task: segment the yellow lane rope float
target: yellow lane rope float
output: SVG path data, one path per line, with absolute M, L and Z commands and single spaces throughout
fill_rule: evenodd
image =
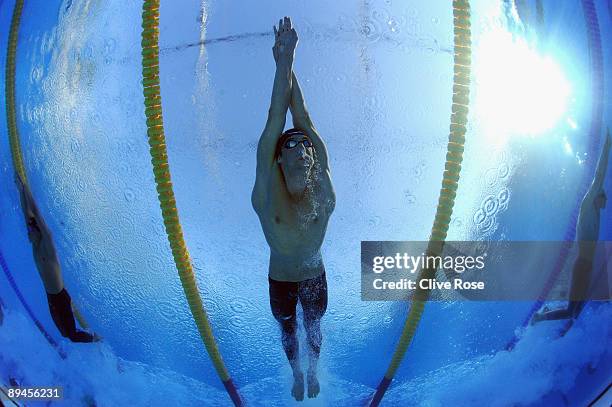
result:
M 216 370 L 224 385 L 231 399 L 236 406 L 241 406 L 242 402 L 222 359 L 200 296 L 188 251 L 184 239 L 179 219 L 175 198 L 171 181 L 163 123 L 159 71 L 159 0 L 145 0 L 143 4 L 142 23 L 142 61 L 143 89 L 147 129 L 151 158 L 163 220 L 173 256 L 190 309 L 202 339 Z
M 17 0 L 14 7 L 9 34 L 5 78 L 5 97 L 7 121 L 9 136 L 9 141 L 12 159 L 16 172 L 24 185 L 28 185 L 28 181 L 20 145 L 20 138 L 17 125 L 16 113 L 15 90 L 16 53 L 21 16 L 24 4 L 24 0 Z M 90 328 L 85 319 L 76 307 L 72 302 L 73 313 L 81 326 L 86 329 Z
M 453 0 L 454 34 L 454 68 L 452 109 L 449 139 L 441 190 L 430 240 L 427 251 L 427 256 L 437 256 L 441 254 L 447 234 L 453 210 L 460 174 L 464 148 L 468 112 L 471 63 L 471 36 L 470 7 L 469 0 Z M 389 366 L 371 401 L 369 406 L 378 406 L 391 382 L 415 334 L 424 310 L 425 304 L 429 297 L 430 291 L 420 289 L 415 292 L 410 308 L 400 339 Z M 424 268 L 419 274 L 419 279 L 426 279 L 433 278 L 436 272 L 436 268 Z
M 6 67 L 5 76 L 5 99 L 6 105 L 7 123 L 9 134 L 9 141 L 13 163 L 18 175 L 24 184 L 27 184 L 27 178 L 21 153 L 19 136 L 16 119 L 15 88 L 16 54 L 19 27 L 24 0 L 17 0 L 14 7 L 9 35 Z

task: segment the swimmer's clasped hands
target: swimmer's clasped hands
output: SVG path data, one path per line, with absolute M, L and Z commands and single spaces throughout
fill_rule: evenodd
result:
M 273 48 L 273 55 L 276 63 L 292 63 L 293 61 L 294 54 L 298 41 L 297 33 L 292 26 L 291 20 L 289 17 L 285 17 L 279 20 L 278 30 L 276 26 L 273 26 L 275 41 Z

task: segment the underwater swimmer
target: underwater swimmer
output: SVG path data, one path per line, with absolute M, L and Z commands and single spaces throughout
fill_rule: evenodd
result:
M 274 26 L 275 40 L 273 54 L 276 64 L 276 69 L 270 107 L 266 124 L 258 144 L 257 155 L 256 181 L 252 193 L 252 205 L 259 218 L 266 240 L 270 247 L 269 280 L 269 291 L 272 314 L 279 323 L 282 333 L 282 345 L 293 371 L 294 383 L 291 393 L 296 400 L 304 400 L 304 379 L 299 360 L 299 347 L 297 335 L 296 306 L 299 299 L 302 305 L 309 352 L 309 367 L 307 377 L 308 398 L 316 397 L 320 390 L 317 374 L 317 366 L 322 340 L 320 321 L 327 308 L 327 287 L 325 271 L 320 250 L 326 231 L 329 218 L 335 207 L 335 195 L 331 180 L 326 147 L 314 127 L 306 108 L 300 87 L 292 67 L 298 38 L 289 18 L 285 18 L 279 21 L 278 31 Z M 291 112 L 294 128 L 283 132 L 288 108 Z
M 16 174 L 15 178 L 20 194 L 21 203 L 28 230 L 28 237 L 32 245 L 34 259 L 40 276 L 43 282 L 47 296 L 50 313 L 55 324 L 63 337 L 67 337 L 73 342 L 92 342 L 100 340 L 98 336 L 77 329 L 71 305 L 71 299 L 64 286 L 59 263 L 50 230 L 44 221 L 33 198 L 29 187 L 24 184 L 20 176 Z
M 535 314 L 532 319 L 532 323 L 548 320 L 571 319 L 577 319 L 584 306 L 587 297 L 596 298 L 592 290 L 603 289 L 607 292 L 604 296 L 608 297 L 607 289 L 607 266 L 605 259 L 600 271 L 606 277 L 603 284 L 593 284 L 599 276 L 592 276 L 593 262 L 595 255 L 595 250 L 600 228 L 600 212 L 606 205 L 607 197 L 603 185 L 606 173 L 611 142 L 609 128 L 606 138 L 598 163 L 594 179 L 581 204 L 576 230 L 578 245 L 578 252 L 577 257 L 573 265 L 571 286 L 567 308 L 556 310 L 545 309 Z

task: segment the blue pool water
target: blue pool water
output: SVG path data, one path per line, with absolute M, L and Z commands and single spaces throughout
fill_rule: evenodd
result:
M 407 303 L 360 301 L 360 242 L 364 240 L 426 240 L 431 230 L 443 168 L 451 107 L 453 48 L 451 2 L 356 1 L 352 2 L 233 2 L 187 0 L 161 3 L 161 85 L 170 163 L 181 221 L 201 292 L 222 356 L 240 392 L 249 405 L 290 405 L 290 371 L 280 344 L 280 334 L 269 310 L 267 281 L 268 249 L 250 201 L 257 141 L 265 121 L 274 71 L 272 25 L 283 15 L 291 15 L 300 36 L 295 65 L 314 122 L 328 144 L 337 202 L 322 249 L 329 283 L 329 307 L 322 324 L 321 395 L 303 405 L 356 405 L 372 394 L 386 370 L 407 314 Z M 159 210 L 147 144 L 140 71 L 140 2 L 68 1 L 25 1 L 19 36 L 16 79 L 17 119 L 26 169 L 33 192 L 54 235 L 66 286 L 87 321 L 105 340 L 92 346 L 70 344 L 60 337 L 49 315 L 43 288 L 33 263 L 14 182 L 5 115 L 0 118 L 0 252 L 35 316 L 69 356 L 63 361 L 35 327 L 5 276 L 0 274 L 0 294 L 6 313 L 0 332 L 0 383 L 6 387 L 11 376 L 29 385 L 63 385 L 66 405 L 210 405 L 229 403 L 191 318 L 172 259 Z M 537 23 L 537 2 L 523 1 L 522 22 L 499 1 L 472 1 L 474 83 L 462 175 L 448 240 L 564 240 L 575 226 L 571 215 L 581 200 L 580 192 L 591 178 L 610 115 L 610 105 L 603 103 L 601 132 L 590 134 L 595 106 L 586 21 L 580 1 L 544 2 L 544 21 Z M 557 338 L 561 322 L 522 328 L 533 302 L 471 302 L 429 302 L 413 342 L 382 405 L 564 405 L 582 405 L 602 390 L 612 375 L 610 303 L 588 306 L 566 337 Z M 511 89 L 536 77 L 536 85 L 552 75 L 548 70 L 538 78 L 538 59 L 517 61 L 527 37 L 531 55 L 547 55 L 559 68 L 570 92 L 554 121 L 536 131 L 514 125 L 530 123 L 516 107 L 536 97 L 526 93 L 510 98 Z M 595 1 L 603 50 L 603 101 L 610 100 L 610 14 L 607 1 Z M 4 66 L 13 1 L 0 1 L 0 65 Z M 612 210 L 610 204 L 602 214 L 600 240 L 612 240 Z M 612 168 L 608 169 L 606 189 L 612 191 Z M 512 352 L 504 349 L 516 336 L 519 340 Z M 546 106 L 555 104 L 562 96 L 544 99 Z M 492 95 L 495 84 L 511 84 Z

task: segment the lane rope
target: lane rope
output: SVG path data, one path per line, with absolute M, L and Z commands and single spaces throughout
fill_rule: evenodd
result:
M 171 180 L 163 123 L 159 70 L 159 0 L 144 0 L 142 16 L 142 79 L 148 140 L 150 148 L 151 160 L 163 219 L 169 243 L 187 301 L 199 332 L 218 375 L 235 406 L 242 406 L 242 401 L 221 357 L 216 341 L 200 296 L 187 247 L 184 238 L 180 222 Z
M 470 5 L 469 0 L 453 0 L 454 42 L 454 67 L 452 109 L 445 167 L 438 204 L 430 239 L 426 252 L 426 256 L 437 256 L 442 253 L 452 214 L 459 181 L 465 141 L 466 127 L 468 119 L 471 64 L 471 36 Z M 371 401 L 369 406 L 378 406 L 390 384 L 416 332 L 427 301 L 431 291 L 418 288 L 415 292 L 403 330 L 390 364 Z M 419 280 L 433 278 L 436 272 L 436 268 L 423 268 L 419 274 Z
M 15 88 L 16 54 L 19 29 L 24 0 L 16 0 L 11 21 L 7 51 L 7 60 L 5 68 L 5 104 L 11 154 L 16 171 L 23 182 L 27 185 L 27 178 L 20 147 L 20 143 L 16 117 Z

